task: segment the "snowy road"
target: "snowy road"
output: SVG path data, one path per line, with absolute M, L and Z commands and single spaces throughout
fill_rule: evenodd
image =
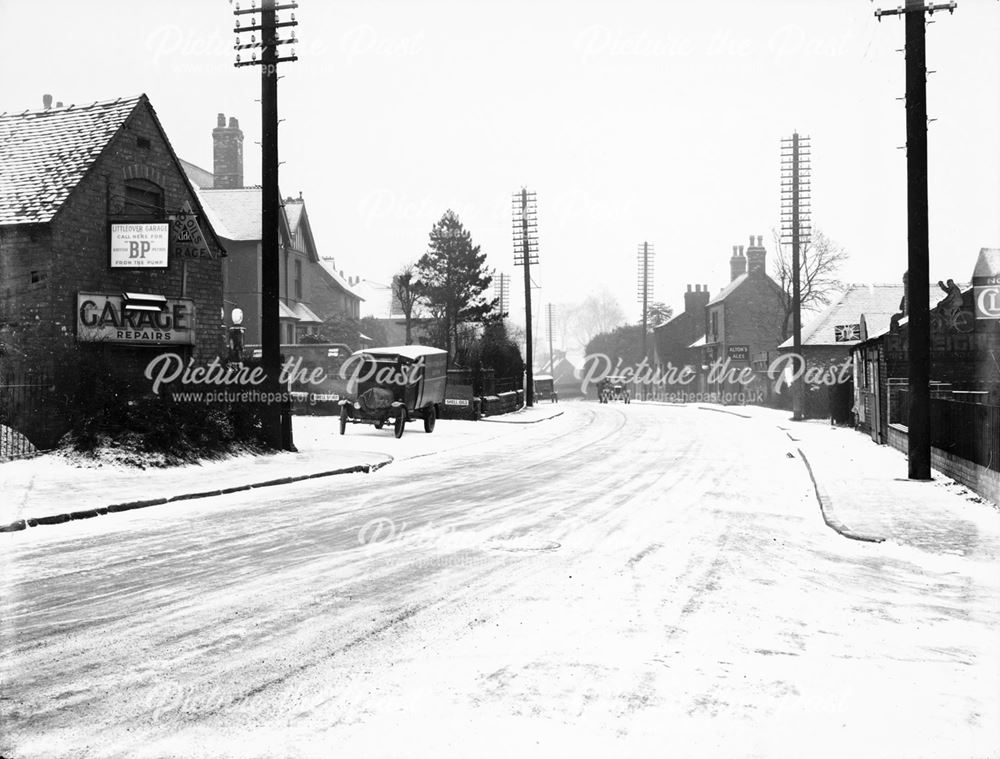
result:
M 376 473 L 312 481 L 14 534 L 3 541 L 3 723 L 0 752 L 5 757 L 94 756 L 539 757 L 993 757 L 1000 742 L 997 566 L 898 546 L 850 542 L 824 527 L 805 468 L 785 433 L 731 415 L 686 408 L 578 403 L 559 418 L 535 425 L 481 426 L 480 443 L 398 462 Z

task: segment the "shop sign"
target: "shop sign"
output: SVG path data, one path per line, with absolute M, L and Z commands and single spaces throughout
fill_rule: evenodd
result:
M 974 286 L 975 318 L 979 320 L 1000 320 L 1000 284 Z
M 122 295 L 79 292 L 77 296 L 76 320 L 77 340 L 83 342 L 101 342 L 136 345 L 193 345 L 195 341 L 195 301 L 186 298 L 166 299 L 161 310 L 140 310 L 127 308 Z
M 169 266 L 170 224 L 166 222 L 134 221 L 110 222 L 110 268 L 165 268 Z
M 727 358 L 734 363 L 750 363 L 750 350 L 749 345 L 729 345 L 727 348 Z
M 215 258 L 205 239 L 195 214 L 189 202 L 185 201 L 180 212 L 173 220 L 173 235 L 174 253 L 183 258 Z

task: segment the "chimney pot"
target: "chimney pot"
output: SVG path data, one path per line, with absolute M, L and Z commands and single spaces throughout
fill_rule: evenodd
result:
M 226 119 L 224 113 L 219 113 L 217 116 L 217 127 L 223 128 L 226 124 Z
M 754 247 L 755 238 L 754 235 L 750 235 L 749 243 L 749 247 Z
M 688 284 L 687 287 L 687 292 L 692 292 L 692 285 Z
M 763 238 L 762 234 L 757 237 L 757 243 L 758 247 L 763 247 L 762 242 Z
M 58 108 L 62 108 L 63 106 L 63 102 L 61 101 L 57 101 L 56 103 L 56 107 Z
M 739 246 L 739 256 L 744 256 L 744 246 L 740 245 L 742 246 Z
M 43 106 L 45 110 L 49 110 L 52 106 L 53 99 L 52 95 L 48 94 L 43 94 Z
M 738 247 L 737 245 L 733 245 L 733 255 L 734 257 L 738 256 Z
M 234 129 L 239 129 L 239 124 L 238 119 L 235 117 L 229 117 L 229 128 Z

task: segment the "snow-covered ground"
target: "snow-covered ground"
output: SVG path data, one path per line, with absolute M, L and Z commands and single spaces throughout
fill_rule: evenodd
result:
M 406 455 L 374 473 L 313 480 L 2 536 L 3 756 L 609 757 L 995 757 L 1000 743 L 1000 573 L 994 557 L 1000 537 L 998 512 L 953 495 L 955 512 L 970 510 L 969 551 L 960 556 L 905 544 L 851 542 L 825 526 L 797 446 L 772 423 L 688 408 L 576 403 L 548 422 L 522 425 L 470 425 L 436 455 L 423 455 L 418 433 Z M 369 451 L 408 440 L 355 435 Z M 909 505 L 918 519 L 922 505 L 918 493 Z

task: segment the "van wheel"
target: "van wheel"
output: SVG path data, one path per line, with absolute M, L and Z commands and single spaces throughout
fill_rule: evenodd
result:
M 436 419 L 436 410 L 434 406 L 429 406 L 424 413 L 424 429 L 426 433 L 432 433 L 435 427 Z
M 340 415 L 339 430 L 341 435 L 345 434 L 348 421 L 348 410 L 346 406 L 342 406 Z
M 394 436 L 397 438 L 401 438 L 403 434 L 406 420 L 406 410 L 400 409 L 399 415 L 396 417 L 394 425 Z

